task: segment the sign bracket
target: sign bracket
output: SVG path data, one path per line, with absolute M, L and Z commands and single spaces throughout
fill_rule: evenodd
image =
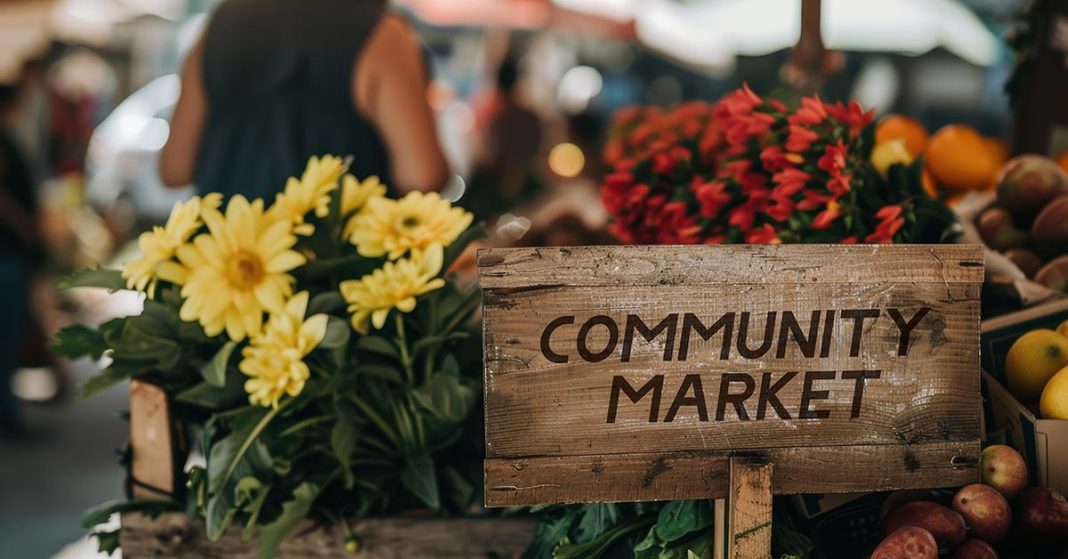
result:
M 731 559 L 746 559 L 771 556 L 772 517 L 772 488 L 771 484 L 772 464 L 743 457 L 731 457 L 729 467 L 729 491 L 727 501 L 727 525 L 726 558 Z

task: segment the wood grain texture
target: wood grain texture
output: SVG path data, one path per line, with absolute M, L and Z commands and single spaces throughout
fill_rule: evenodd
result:
M 618 454 L 598 456 L 572 456 L 489 459 L 485 461 L 486 504 L 495 507 L 525 506 L 546 503 L 578 503 L 593 500 L 607 502 L 723 498 L 728 495 L 728 467 L 731 456 L 753 457 L 775 464 L 772 477 L 774 494 L 793 494 L 814 492 L 841 493 L 965 485 L 979 480 L 978 462 L 981 444 L 976 441 L 908 445 L 872 445 L 762 449 L 742 452 L 720 451 L 653 454 Z
M 877 261 L 882 278 L 888 282 L 982 283 L 984 271 L 984 258 L 978 245 L 709 245 L 691 246 L 564 247 L 558 248 L 480 249 L 478 253 L 479 282 L 484 289 L 523 288 L 535 285 L 576 286 L 633 285 L 681 285 L 696 286 L 728 283 L 741 284 L 763 283 L 856 282 L 872 277 L 872 263 Z
M 729 465 L 730 486 L 727 503 L 728 507 L 728 548 L 727 556 L 733 559 L 765 558 L 771 556 L 772 518 L 772 465 L 767 463 L 756 463 L 743 458 L 731 458 Z
M 962 448 L 952 478 L 973 480 L 979 433 L 978 327 L 983 255 L 977 246 L 792 246 L 648 247 L 595 247 L 484 250 L 479 253 L 479 273 L 484 295 L 484 320 L 487 504 L 502 505 L 595 500 L 648 500 L 725 496 L 725 485 L 684 490 L 670 485 L 641 486 L 641 478 L 616 477 L 608 487 L 595 483 L 587 494 L 565 488 L 591 482 L 582 473 L 560 468 L 631 468 L 665 459 L 699 478 L 702 466 L 683 457 L 710 452 L 720 457 L 739 452 L 770 455 L 776 468 L 776 492 L 853 491 L 950 484 L 912 471 L 885 471 L 913 449 Z M 847 481 L 816 475 L 785 490 L 777 485 L 797 467 L 780 468 L 779 458 L 824 465 L 849 456 L 861 447 L 878 456 Z M 683 326 L 689 315 L 706 327 L 729 315 L 733 339 L 725 344 L 723 330 L 706 338 Z M 756 389 L 740 408 L 720 397 L 745 386 L 727 383 L 741 374 L 751 378 Z M 623 383 L 632 389 L 663 382 L 658 408 L 650 395 L 636 402 L 612 385 Z M 502 465 L 521 463 L 552 469 L 560 479 L 544 479 L 529 468 L 512 484 Z M 784 383 L 777 393 L 786 415 L 764 406 L 759 415 L 759 393 L 781 379 Z M 788 312 L 802 331 L 818 337 L 819 351 L 806 350 L 784 322 Z M 649 329 L 665 321 L 675 328 L 646 336 L 625 326 L 635 318 Z M 860 398 L 856 383 L 844 371 L 879 370 L 879 377 L 866 380 Z M 772 334 L 768 353 L 747 354 L 744 348 L 761 347 L 769 322 Z M 545 492 L 493 490 L 494 485 L 527 488 L 546 483 Z M 905 341 L 901 321 L 921 316 Z M 813 390 L 826 391 L 814 405 L 804 403 Z M 805 409 L 819 409 L 827 417 L 800 417 Z M 831 371 L 831 377 L 815 375 L 806 389 L 808 371 Z M 833 449 L 828 463 L 811 448 Z M 935 462 L 921 460 L 919 468 L 940 472 Z M 859 324 L 850 312 L 875 312 Z M 720 462 L 720 477 L 726 479 L 726 462 Z M 560 324 L 546 336 L 547 325 Z
M 130 380 L 130 439 L 131 461 L 129 472 L 134 482 L 131 486 L 131 497 L 138 499 L 166 499 L 175 492 L 176 448 L 166 393 L 158 386 L 138 380 Z
M 361 542 L 360 552 L 352 553 L 345 549 L 343 532 L 335 527 L 316 527 L 306 521 L 292 536 L 283 542 L 277 554 L 276 559 L 407 559 L 452 558 L 456 559 L 519 558 L 532 540 L 535 524 L 531 519 L 442 519 L 390 518 L 351 521 L 349 527 Z M 170 513 L 153 520 L 138 514 L 123 514 L 121 523 L 120 543 L 124 559 L 168 558 L 173 559 L 254 559 L 255 543 L 241 543 L 241 530 L 231 529 L 217 542 L 208 542 L 202 523 L 191 523 L 183 513 Z

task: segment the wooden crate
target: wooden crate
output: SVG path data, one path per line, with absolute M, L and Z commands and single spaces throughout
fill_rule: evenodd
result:
M 337 559 L 501 558 L 519 558 L 533 539 L 535 521 L 531 519 L 497 518 L 418 518 L 359 518 L 348 522 L 348 527 L 360 544 L 355 553 L 346 549 L 344 532 L 337 526 L 318 526 L 307 520 L 279 547 L 276 559 Z M 173 493 L 184 453 L 176 428 L 171 420 L 168 400 L 161 388 L 136 380 L 131 382 L 131 477 L 139 482 L 131 484 L 131 496 L 142 499 L 160 498 Z M 173 559 L 255 559 L 255 542 L 241 542 L 241 530 L 234 526 L 218 542 L 209 542 L 202 521 L 191 522 L 184 513 L 169 513 L 154 519 L 138 514 L 123 514 L 121 519 L 120 544 L 124 559 L 168 558 Z

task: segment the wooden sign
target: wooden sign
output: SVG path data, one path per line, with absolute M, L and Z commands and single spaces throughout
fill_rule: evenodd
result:
M 485 494 L 488 507 L 560 503 L 722 498 L 728 496 L 730 463 L 742 458 L 770 464 L 763 472 L 775 493 L 846 492 L 961 485 L 978 480 L 979 432 L 979 308 L 984 266 L 981 248 L 967 245 L 857 246 L 822 245 L 488 249 L 479 252 L 478 263 L 484 302 L 486 458 Z

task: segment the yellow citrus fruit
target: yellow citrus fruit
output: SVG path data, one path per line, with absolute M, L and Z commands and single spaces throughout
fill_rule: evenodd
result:
M 925 155 L 927 167 L 938 184 L 948 189 L 957 191 L 985 189 L 989 186 L 999 167 L 992 152 L 981 135 L 972 128 L 964 125 L 955 124 L 942 127 L 929 139 Z
M 1068 338 L 1068 320 L 1066 320 L 1057 327 L 1056 332 Z
M 900 139 L 895 139 L 879 143 L 873 148 L 870 158 L 871 163 L 883 178 L 887 177 L 888 169 L 893 165 L 899 163 L 906 166 L 911 165 L 913 158 L 907 149 L 904 140 Z
M 1055 374 L 1047 383 L 1042 392 L 1039 407 L 1041 417 L 1047 419 L 1057 419 L 1068 420 L 1068 367 L 1065 367 Z
M 877 125 L 875 133 L 875 143 L 877 144 L 897 139 L 903 140 L 906 149 L 913 158 L 923 153 L 928 141 L 928 133 L 920 122 L 907 116 L 891 114 L 880 119 Z
M 1026 401 L 1038 397 L 1052 376 L 1068 365 L 1068 338 L 1048 329 L 1036 329 L 1025 334 L 1015 341 L 1006 356 L 1005 369 L 1009 391 L 1021 401 Z

